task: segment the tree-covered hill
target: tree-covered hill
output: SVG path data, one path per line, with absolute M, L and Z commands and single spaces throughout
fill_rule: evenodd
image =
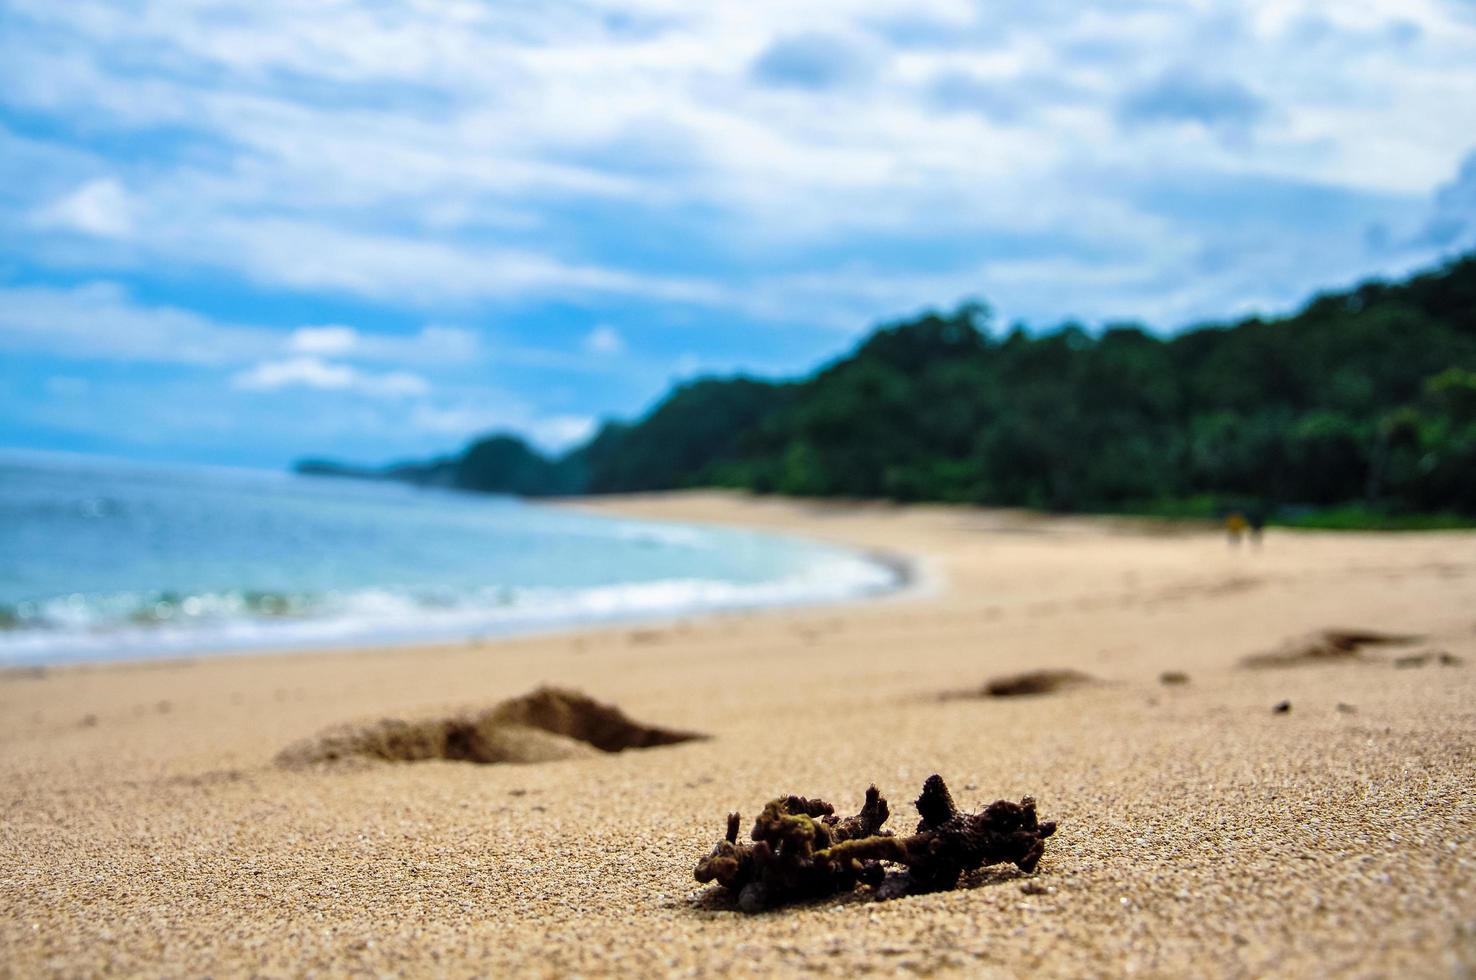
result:
M 1164 339 L 1131 324 L 1111 325 L 1094 334 L 1072 324 L 1040 334 L 1017 328 L 1000 335 L 991 330 L 989 310 L 979 303 L 880 327 L 849 353 L 804 379 L 785 382 L 707 378 L 680 386 L 635 423 L 609 423 L 588 443 L 557 459 L 546 459 L 511 436 L 478 440 L 458 458 L 385 470 L 385 475 L 525 495 L 615 492 L 715 485 L 797 495 L 957 501 L 1063 510 L 1206 509 L 1215 505 L 1324 507 L 1354 503 L 1390 512 L 1476 512 L 1476 255 L 1399 283 L 1369 282 L 1347 292 L 1321 294 L 1293 316 L 1195 328 Z

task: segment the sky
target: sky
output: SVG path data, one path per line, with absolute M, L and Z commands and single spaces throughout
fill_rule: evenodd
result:
M 1426 266 L 1476 246 L 1476 0 L 969 2 L 965 0 L 621 0 L 0 0 L 0 445 L 274 468 L 306 454 L 373 462 L 452 451 L 479 432 L 514 430 L 550 452 L 579 442 L 605 418 L 637 416 L 675 382 L 708 373 L 800 374 L 849 348 L 875 324 L 981 297 L 996 310 L 996 325 L 1135 320 L 1163 333 L 1208 320 L 1292 310 L 1315 291 Z

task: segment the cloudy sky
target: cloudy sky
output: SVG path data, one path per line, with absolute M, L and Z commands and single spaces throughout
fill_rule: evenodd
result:
M 876 321 L 984 296 L 1005 323 L 1137 319 L 1166 332 L 1200 319 L 1293 308 L 1314 289 L 1412 269 L 1476 245 L 1476 2 L 1469 0 L 974 2 L 967 0 L 619 0 L 0 0 L 0 444 L 275 467 L 304 452 L 374 460 L 452 449 L 473 433 L 507 427 L 551 448 L 582 438 L 600 417 L 636 414 L 675 379 L 710 371 L 800 372 L 843 350 Z

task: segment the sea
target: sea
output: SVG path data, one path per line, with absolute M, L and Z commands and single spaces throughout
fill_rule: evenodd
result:
M 653 620 L 740 609 L 843 601 L 897 589 L 903 577 L 898 568 L 873 556 L 799 538 L 727 528 L 615 518 L 503 497 L 405 485 L 244 469 L 168 466 L 91 457 L 0 451 L 0 667 L 238 652 L 464 640 L 631 620 Z

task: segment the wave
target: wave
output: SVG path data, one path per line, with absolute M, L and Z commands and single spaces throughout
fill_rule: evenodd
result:
M 905 582 L 905 569 L 895 563 L 858 555 L 832 554 L 810 561 L 792 575 L 753 584 L 691 577 L 574 588 L 493 587 L 460 591 L 401 587 L 322 592 L 225 591 L 182 594 L 167 592 L 120 592 L 97 595 L 76 594 L 0 607 L 0 664 L 15 666 L 93 660 L 141 659 L 190 653 L 461 640 L 636 619 L 650 619 L 745 609 L 845 601 L 895 590 Z

